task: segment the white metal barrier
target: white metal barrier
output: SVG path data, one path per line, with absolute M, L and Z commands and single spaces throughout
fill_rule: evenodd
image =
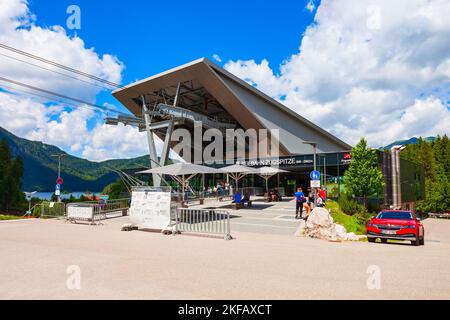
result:
M 102 220 L 119 217 L 127 215 L 130 203 L 130 199 L 118 199 L 120 200 L 96 201 L 89 202 L 73 203 L 67 204 L 66 209 L 66 219 L 71 222 L 79 222 L 77 221 L 88 222 L 94 224 Z
M 223 236 L 225 240 L 231 240 L 230 219 L 230 215 L 228 211 L 212 209 L 211 210 L 205 209 L 189 209 L 177 208 L 176 213 L 174 230 L 173 234 L 177 234 L 179 232 L 188 232 Z

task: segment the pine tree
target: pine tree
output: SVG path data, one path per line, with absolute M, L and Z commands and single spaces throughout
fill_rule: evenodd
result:
M 0 210 L 8 211 L 19 208 L 17 207 L 26 200 L 21 190 L 23 171 L 23 164 L 20 157 L 12 158 L 8 143 L 4 140 L 0 142 Z
M 432 143 L 419 139 L 417 145 L 410 145 L 402 152 L 402 156 L 406 159 L 414 162 L 420 165 L 424 168 L 425 180 L 425 199 L 417 206 L 417 210 L 427 212 L 448 212 L 450 209 L 450 143 L 448 138 L 445 134 L 443 137 L 438 136 Z
M 382 172 L 378 164 L 378 157 L 375 150 L 368 148 L 366 140 L 363 137 L 353 150 L 352 153 L 352 159 L 349 167 L 345 174 L 345 180 L 348 191 L 355 196 L 363 198 L 364 204 L 367 208 L 367 198 L 380 192 L 384 184 Z

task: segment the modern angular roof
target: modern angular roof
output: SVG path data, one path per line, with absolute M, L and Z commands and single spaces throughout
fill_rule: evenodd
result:
M 198 81 L 244 129 L 280 129 L 279 141 L 281 149 L 287 151 L 281 153 L 296 154 L 311 154 L 310 146 L 303 144 L 304 141 L 313 141 L 318 143 L 318 152 L 334 152 L 351 150 L 351 146 L 298 114 L 274 99 L 205 58 L 203 58 L 131 84 L 113 92 L 114 97 L 118 99 L 128 110 L 137 116 L 142 116 L 142 107 L 138 100 L 140 96 L 156 92 L 163 88 L 176 87 L 179 82 Z

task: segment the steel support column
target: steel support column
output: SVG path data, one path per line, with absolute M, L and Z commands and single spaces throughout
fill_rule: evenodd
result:
M 150 165 L 152 169 L 157 168 L 158 159 L 156 149 L 153 133 L 151 129 L 151 118 L 149 114 L 149 110 L 146 104 L 144 95 L 141 97 L 142 101 L 142 107 L 145 123 L 149 148 L 150 161 Z M 152 174 L 153 184 L 153 186 L 158 187 L 162 186 L 161 185 L 161 177 L 156 174 Z
M 173 132 L 174 126 L 174 121 L 172 120 L 167 128 L 165 139 L 161 155 L 160 164 L 161 166 L 165 166 L 167 163 L 167 162 L 169 155 L 170 148 L 171 138 Z

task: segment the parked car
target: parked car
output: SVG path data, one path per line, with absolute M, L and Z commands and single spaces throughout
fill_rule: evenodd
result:
M 375 217 L 368 222 L 367 227 L 367 236 L 369 242 L 374 242 L 378 238 L 384 243 L 386 243 L 388 239 L 399 240 L 409 240 L 414 246 L 424 245 L 425 230 L 423 225 L 413 211 L 395 210 L 383 210 Z

